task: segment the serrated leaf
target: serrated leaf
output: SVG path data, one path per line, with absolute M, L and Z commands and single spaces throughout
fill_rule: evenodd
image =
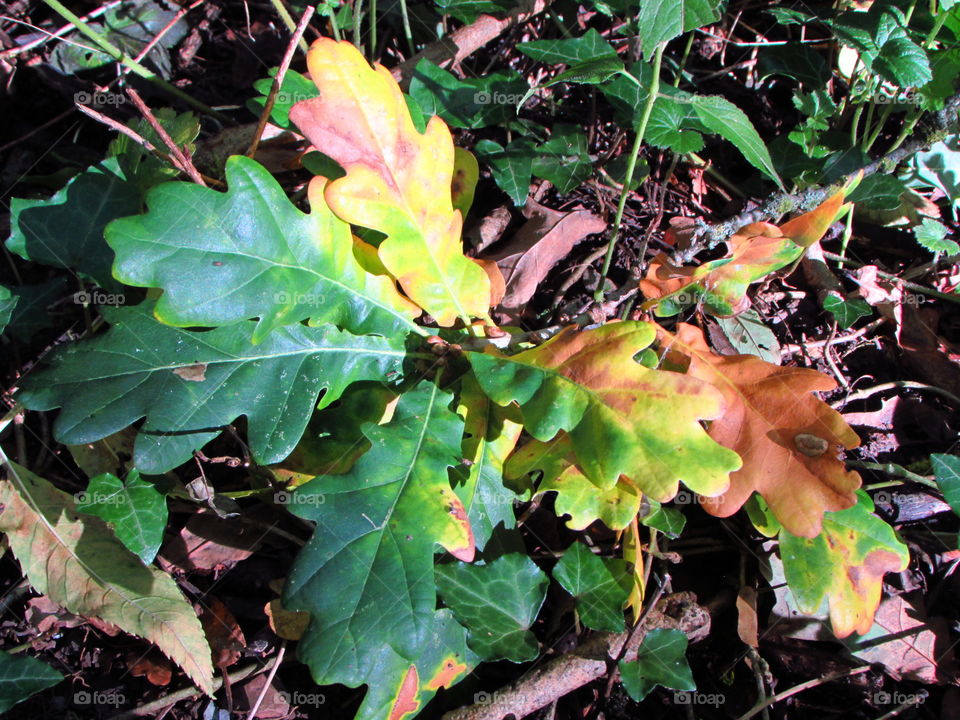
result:
M 689 359 L 688 373 L 718 389 L 725 397 L 727 412 L 710 424 L 710 437 L 720 444 L 737 452 L 743 458 L 743 467 L 732 474 L 729 489 L 719 496 L 701 498 L 701 504 L 707 512 L 719 517 L 728 517 L 741 508 L 755 490 L 762 496 L 783 526 L 796 535 L 812 537 L 819 533 L 824 512 L 846 509 L 856 502 L 855 490 L 860 486 L 859 474 L 847 471 L 838 456 L 840 450 L 859 446 L 859 438 L 838 413 L 816 396 L 815 392 L 835 389 L 836 381 L 812 369 L 776 366 L 750 355 L 720 356 L 711 352 L 698 328 L 681 323 L 675 336 L 662 331 L 662 343 L 669 353 L 678 353 Z
M 640 322 L 620 322 L 581 332 L 568 327 L 542 345 L 512 356 L 472 353 L 466 354 L 484 391 L 498 404 L 519 403 L 527 431 L 540 442 L 553 441 L 561 430 L 569 435 L 555 440 L 546 456 L 563 458 L 572 450 L 580 470 L 598 487 L 609 490 L 623 474 L 643 492 L 661 501 L 676 495 L 679 479 L 696 491 L 718 495 L 728 486 L 728 473 L 740 466 L 736 454 L 711 441 L 698 422 L 721 415 L 720 393 L 705 384 L 679 374 L 648 369 L 634 360 L 634 356 L 648 346 L 656 336 L 653 325 Z
M 688 642 L 687 637 L 682 630 L 655 628 L 646 634 L 637 652 L 637 659 L 633 661 L 620 661 L 618 665 L 621 675 L 621 681 L 631 698 L 639 703 L 658 685 L 675 690 L 690 691 L 697 689 L 685 656 Z
M 823 298 L 823 308 L 832 314 L 837 321 L 838 327 L 844 330 L 849 329 L 858 319 L 872 315 L 872 309 L 866 301 L 860 298 L 846 299 L 834 291 Z
M 432 117 L 423 135 L 414 128 L 401 91 L 389 71 L 380 65 L 373 70 L 353 44 L 321 38 L 315 41 L 308 56 L 309 74 L 320 90 L 322 99 L 306 100 L 291 108 L 291 119 L 309 140 L 344 167 L 347 175 L 328 184 L 324 194 L 330 208 L 342 220 L 386 234 L 378 249 L 379 259 L 408 296 L 443 326 L 450 326 L 459 319 L 487 316 L 491 298 L 490 282 L 482 268 L 464 255 L 460 239 L 462 216 L 452 206 L 450 192 L 455 154 L 449 129 L 439 117 Z
M 476 547 L 482 550 L 498 524 L 509 530 L 515 527 L 514 503 L 524 500 L 524 496 L 511 490 L 504 484 L 503 469 L 507 458 L 514 449 L 522 431 L 522 427 L 515 409 L 498 407 L 483 394 L 475 379 L 467 374 L 462 380 L 458 411 L 465 421 L 465 432 L 461 454 L 469 463 L 462 475 L 462 483 L 455 483 L 454 488 L 465 508 L 474 534 Z
M 624 632 L 624 617 L 623 608 L 632 587 L 632 579 L 623 560 L 602 558 L 594 554 L 583 543 L 575 542 L 565 552 L 553 571 L 553 577 L 575 598 L 577 611 L 583 624 L 591 629 L 612 632 Z
M 830 23 L 842 43 L 859 51 L 861 60 L 866 67 L 877 72 L 881 77 L 902 87 L 921 86 L 931 80 L 932 76 L 928 57 L 925 50 L 910 39 L 906 26 L 905 18 L 899 8 L 885 3 L 872 5 L 866 12 L 849 11 L 841 13 Z
M 932 454 L 930 458 L 936 482 L 950 508 L 960 517 L 960 457 L 946 454 Z
M 211 652 L 196 614 L 171 578 L 156 568 L 145 565 L 122 545 L 99 518 L 77 514 L 73 498 L 38 476 L 13 463 L 7 463 L 6 479 L 0 482 L 0 526 L 31 585 L 72 613 L 100 618 L 152 643 L 183 669 L 195 684 L 210 696 L 213 691 Z
M 748 117 L 735 105 L 721 96 L 704 96 L 694 95 L 691 100 L 697 117 L 708 129 L 722 136 L 734 144 L 751 164 L 776 182 L 780 188 L 785 189 L 776 171 L 768 150 Z
M 670 149 L 677 153 L 696 152 L 703 148 L 704 143 L 702 135 L 698 131 L 681 129 L 691 115 L 690 105 L 673 101 L 668 98 L 658 98 L 655 103 L 650 115 L 644 139 L 655 146 L 666 149 Z
M 107 151 L 108 157 L 115 157 L 123 177 L 134 184 L 142 194 L 160 182 L 176 178 L 181 172 L 124 134 L 119 134 L 110 144 Z M 190 157 L 195 149 L 194 143 L 200 131 L 199 121 L 193 113 L 189 112 L 179 114 L 169 108 L 159 108 L 154 113 L 155 118 L 167 132 L 171 140 Z M 156 147 L 164 147 L 164 142 L 150 124 L 143 117 L 129 121 L 128 126 Z
M 450 407 L 452 396 L 425 382 L 402 394 L 391 421 L 385 425 L 366 424 L 363 431 L 372 446 L 346 475 L 317 477 L 291 494 L 288 507 L 295 514 L 317 524 L 312 538 L 299 554 L 287 578 L 283 599 L 285 609 L 311 612 L 311 623 L 300 642 L 299 657 L 308 665 L 317 684 L 341 683 L 354 688 L 364 683 L 370 686 L 360 711 L 360 718 L 399 718 L 414 710 L 441 686 L 447 686 L 474 664 L 465 647 L 464 632 L 446 611 L 437 612 L 432 560 L 438 544 L 463 561 L 474 558 L 474 539 L 464 506 L 451 488 L 447 470 L 459 464 L 464 423 Z M 435 675 L 446 667 L 448 672 L 437 681 Z
M 526 555 L 517 553 L 502 556 L 487 564 L 454 563 L 436 566 L 437 588 L 445 604 L 451 608 L 458 621 L 468 629 L 468 642 L 471 648 L 486 660 L 505 659 L 515 662 L 525 662 L 536 658 L 539 650 L 535 636 L 529 631 L 545 599 L 549 581 L 545 573 Z
M 112 222 L 106 232 L 107 240 L 116 253 L 115 276 L 126 284 L 164 289 L 154 312 L 163 323 L 182 327 L 227 325 L 252 318 L 260 318 L 252 339 L 260 343 L 273 329 L 309 318 L 313 324 L 331 323 L 359 334 L 376 333 L 387 335 L 413 330 L 417 309 L 398 294 L 390 279 L 366 273 L 357 260 L 349 226 L 331 214 L 323 199 L 324 179 L 315 177 L 308 188 L 312 211 L 305 215 L 289 201 L 279 184 L 262 165 L 248 158 L 235 156 L 226 161 L 227 193 L 222 193 L 187 182 L 165 183 L 148 193 L 149 213 Z
M 733 317 L 725 318 L 717 318 L 717 323 L 722 330 L 724 335 L 733 347 L 740 354 L 753 354 L 768 362 L 775 364 L 780 364 L 780 346 L 775 334 L 763 321 L 759 314 L 755 310 L 749 309 Z
M 138 471 L 133 468 L 124 482 L 108 472 L 91 478 L 86 490 L 76 495 L 76 509 L 85 514 L 97 516 L 109 524 L 125 547 L 138 556 L 146 565 L 153 561 L 162 542 L 168 515 L 165 497 L 150 483 L 142 479 Z
M 931 218 L 924 218 L 919 226 L 914 227 L 915 238 L 920 245 L 931 252 L 951 255 L 960 253 L 960 246 L 957 242 L 946 239 L 949 229 L 941 223 Z
M 139 189 L 122 176 L 115 158 L 108 158 L 98 165 L 88 168 L 70 180 L 64 187 L 49 198 L 41 199 L 12 198 L 11 203 L 11 234 L 6 243 L 7 248 L 25 259 L 56 267 L 70 269 L 106 288 L 117 287 L 110 270 L 114 254 L 103 238 L 104 229 L 110 221 L 140 211 L 141 195 Z
M 145 417 L 135 444 L 135 464 L 143 473 L 160 474 L 180 464 L 242 414 L 247 416 L 250 446 L 254 459 L 262 465 L 281 461 L 294 449 L 323 390 L 321 408 L 333 402 L 352 381 L 387 379 L 387 373 L 399 373 L 405 353 L 401 339 L 349 335 L 329 326 L 313 328 L 297 325 L 275 330 L 259 346 L 251 343 L 255 323 L 249 322 L 204 332 L 193 332 L 164 325 L 153 319 L 149 305 L 132 308 L 103 309 L 112 327 L 107 333 L 54 352 L 51 368 L 32 372 L 23 382 L 19 400 L 30 409 L 63 408 L 53 425 L 56 438 L 67 444 L 81 444 L 101 439 Z
M 650 60 L 658 44 L 669 41 L 685 32 L 696 29 L 715 22 L 720 19 L 720 10 L 724 3 L 719 0 L 642 0 L 637 22 L 638 30 L 645 60 Z
M 558 64 L 562 63 L 570 65 L 603 58 L 617 58 L 617 51 L 593 28 L 589 28 L 584 34 L 573 38 L 550 40 L 538 40 L 520 43 L 515 46 L 518 51 L 534 60 L 547 64 Z
M 861 207 L 877 210 L 890 210 L 898 208 L 901 202 L 901 195 L 908 190 L 903 181 L 891 175 L 879 174 L 874 174 L 863 179 L 855 189 L 851 191 L 847 199 Z
M 0 651 L 0 712 L 6 712 L 19 703 L 35 694 L 60 682 L 65 677 L 45 662 L 25 654 L 16 654 Z
M 900 541 L 892 527 L 872 513 L 873 505 L 865 491 L 857 491 L 858 503 L 845 511 L 827 513 L 823 518 L 823 532 L 812 538 L 800 538 L 785 530 L 780 532 L 780 552 L 788 584 L 800 610 L 806 613 L 816 612 L 826 598 L 829 603 L 831 624 L 837 637 L 842 638 L 854 632 L 863 635 L 869 631 L 882 594 L 882 579 L 885 573 L 905 571 L 909 563 L 909 549 Z

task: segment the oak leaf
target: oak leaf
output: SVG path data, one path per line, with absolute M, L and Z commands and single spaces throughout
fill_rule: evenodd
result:
M 353 44 L 322 38 L 315 41 L 308 54 L 309 75 L 320 90 L 320 97 L 301 101 L 292 107 L 289 117 L 314 145 L 342 165 L 347 175 L 329 183 L 325 191 L 326 203 L 341 220 L 386 234 L 378 249 L 379 257 L 407 295 L 443 326 L 452 326 L 458 318 L 485 317 L 490 305 L 490 283 L 483 269 L 463 254 L 460 238 L 462 219 L 460 210 L 454 208 L 451 193 L 456 155 L 449 129 L 439 117 L 431 117 L 423 134 L 415 129 L 400 88 L 387 69 L 378 64 L 372 69 Z M 458 193 L 458 206 L 465 206 L 465 198 Z
M 832 378 L 810 369 L 777 366 L 751 355 L 719 356 L 710 351 L 700 329 L 681 323 L 675 336 L 661 330 L 661 343 L 666 351 L 684 356 L 689 361 L 688 374 L 717 388 L 726 399 L 727 411 L 710 424 L 709 434 L 716 442 L 737 452 L 743 460 L 743 467 L 732 474 L 729 489 L 720 496 L 702 498 L 703 509 L 716 516 L 727 517 L 737 511 L 755 490 L 763 497 L 778 520 L 793 534 L 811 538 L 819 533 L 824 511 L 840 511 L 855 504 L 860 479 L 857 473 L 847 471 L 838 456 L 840 448 L 852 449 L 859 444 L 859 438 L 838 413 L 817 397 L 814 392 L 832 390 L 836 385 Z

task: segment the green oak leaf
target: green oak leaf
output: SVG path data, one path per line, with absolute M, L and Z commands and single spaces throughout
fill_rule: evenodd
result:
M 514 449 L 522 431 L 522 425 L 515 408 L 502 408 L 491 401 L 482 391 L 474 378 L 466 374 L 463 378 L 458 411 L 465 420 L 465 432 L 462 448 L 462 457 L 469 461 L 467 468 L 461 471 L 462 483 L 456 483 L 454 488 L 466 509 L 478 549 L 483 549 L 496 527 L 501 525 L 506 529 L 515 528 L 514 503 L 526 500 L 525 494 L 518 494 L 504 485 L 503 470 L 507 458 Z
M 956 515 L 960 516 L 960 457 L 946 454 L 934 454 L 929 457 L 935 474 L 935 480 L 945 499 Z
M 721 9 L 726 3 L 721 0 L 642 0 L 637 22 L 638 30 L 645 60 L 649 60 L 660 43 L 667 42 L 684 33 L 714 23 L 720 19 Z
M 6 712 L 19 703 L 37 693 L 60 682 L 64 676 L 45 662 L 25 654 L 16 654 L 0 651 L 0 712 Z
M 538 653 L 538 644 L 534 635 L 529 631 L 545 599 L 549 581 L 545 573 L 526 555 L 515 553 L 502 556 L 487 564 L 456 563 L 436 566 L 437 588 L 445 604 L 451 608 L 458 621 L 469 630 L 468 645 L 485 660 L 506 659 L 515 662 L 523 662 L 535 659 Z
M 553 576 L 576 600 L 577 611 L 583 624 L 592 629 L 611 632 L 623 632 L 625 627 L 623 607 L 630 593 L 633 582 L 624 560 L 602 558 L 596 555 L 583 543 L 575 542 L 565 552 L 553 571 Z
M 686 635 L 680 630 L 656 628 L 646 634 L 637 653 L 637 658 L 633 661 L 620 661 L 619 666 L 622 684 L 632 699 L 639 703 L 658 685 L 675 690 L 691 691 L 697 688 L 685 656 L 688 642 Z
M 98 165 L 88 168 L 71 179 L 64 187 L 49 198 L 37 199 L 12 198 L 11 203 L 11 235 L 6 241 L 7 248 L 25 259 L 51 266 L 70 269 L 106 288 L 115 288 L 117 284 L 111 274 L 113 252 L 104 239 L 104 229 L 111 220 L 139 212 L 141 208 L 141 193 L 137 186 L 124 178 L 116 158 L 108 158 Z
M 438 689 L 428 681 L 443 655 L 457 668 L 444 685 L 472 665 L 462 630 L 445 611 L 437 612 L 433 565 L 438 544 L 465 561 L 474 557 L 473 537 L 463 506 L 449 484 L 448 469 L 459 465 L 464 422 L 451 408 L 452 396 L 429 383 L 422 383 L 402 395 L 388 424 L 365 423 L 363 431 L 372 446 L 345 475 L 319 476 L 292 492 L 286 502 L 292 513 L 317 524 L 311 539 L 298 555 L 285 583 L 283 607 L 311 613 L 311 622 L 299 645 L 299 658 L 308 665 L 317 684 L 341 683 L 351 687 L 370 686 L 359 717 L 387 717 L 373 713 L 373 707 L 387 706 L 411 665 L 416 667 L 421 692 Z
M 7 327 L 8 334 L 21 341 L 28 342 L 40 332 L 57 326 L 57 316 L 50 310 L 51 306 L 63 300 L 68 290 L 68 281 L 66 277 L 56 276 L 43 283 L 32 285 L 21 285 L 10 289 L 15 301 Z
M 333 402 L 354 380 L 387 380 L 388 373 L 399 374 L 405 352 L 400 339 L 350 335 L 330 326 L 310 327 L 295 325 L 274 331 L 259 346 L 251 343 L 255 322 L 248 322 L 204 332 L 174 328 L 155 321 L 148 304 L 130 308 L 104 308 L 103 314 L 113 327 L 106 333 L 54 351 L 50 368 L 31 373 L 24 381 L 18 399 L 29 409 L 63 408 L 54 425 L 55 437 L 66 444 L 82 444 L 97 441 L 145 417 L 147 421 L 139 428 L 134 450 L 135 464 L 143 473 L 160 474 L 180 464 L 242 414 L 247 416 L 251 451 L 256 462 L 267 464 L 283 460 L 297 444 L 322 390 L 321 408 Z
M 111 473 L 100 474 L 90 479 L 87 489 L 75 495 L 77 511 L 99 517 L 111 525 L 118 539 L 147 565 L 153 561 L 161 544 L 168 517 L 166 499 L 153 484 L 142 479 L 137 469 L 132 469 L 124 482 Z
M 316 178 L 310 187 L 311 214 L 305 214 L 293 205 L 279 184 L 262 165 L 246 157 L 235 156 L 226 161 L 227 193 L 222 193 L 187 182 L 165 183 L 148 192 L 149 213 L 112 222 L 106 231 L 107 241 L 116 253 L 115 276 L 126 284 L 163 289 L 154 313 L 162 322 L 179 327 L 224 325 L 259 317 L 252 339 L 260 343 L 273 329 L 309 318 L 312 324 L 331 323 L 356 334 L 375 333 L 388 335 L 417 329 L 411 319 L 418 311 L 398 294 L 390 278 L 365 272 L 356 255 L 349 225 L 335 217 L 323 200 L 323 181 Z

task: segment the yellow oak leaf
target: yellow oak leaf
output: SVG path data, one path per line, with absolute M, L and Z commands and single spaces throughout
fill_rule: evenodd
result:
M 451 193 L 455 167 L 455 153 L 450 130 L 440 118 L 432 116 L 423 134 L 416 131 L 400 89 L 390 72 L 379 64 L 372 68 L 352 44 L 319 38 L 308 53 L 308 71 L 321 96 L 296 103 L 289 116 L 311 143 L 340 164 L 347 175 L 329 183 L 324 195 L 331 210 L 345 222 L 379 231 L 386 236 L 378 248 L 378 257 L 406 294 L 442 326 L 452 326 L 459 318 L 468 324 L 471 317 L 486 317 L 490 304 L 490 282 L 483 269 L 463 254 L 461 242 L 462 215 L 454 206 Z M 461 206 L 466 202 L 458 195 Z

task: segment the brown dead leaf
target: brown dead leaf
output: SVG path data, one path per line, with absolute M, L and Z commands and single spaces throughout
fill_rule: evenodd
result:
M 590 234 L 601 232 L 607 227 L 602 219 L 588 210 L 576 210 L 561 214 L 555 223 L 544 222 L 544 216 L 539 215 L 528 222 L 503 249 L 490 257 L 501 269 L 506 285 L 506 292 L 501 304 L 504 308 L 514 310 L 523 307 L 533 296 L 538 286 L 557 262 L 566 257 L 574 246 Z M 532 223 L 536 230 L 529 229 Z
M 212 512 L 205 511 L 192 516 L 178 535 L 166 541 L 159 556 L 166 569 L 179 569 L 185 571 L 208 571 L 218 568 L 230 567 L 247 558 L 256 550 L 263 533 L 232 519 L 222 519 Z
M 918 307 L 913 304 L 905 303 L 901 306 L 902 312 L 897 330 L 897 337 L 903 352 L 904 364 L 924 381 L 960 396 L 960 351 L 945 339 L 939 336 L 937 331 L 940 318 L 940 311 L 933 307 Z
M 871 411 L 844 413 L 843 415 L 844 419 L 849 425 L 884 429 L 888 429 L 893 427 L 894 416 L 900 402 L 900 396 L 895 396 L 882 401 L 880 410 Z
M 151 649 L 145 654 L 129 654 L 126 661 L 131 675 L 135 677 L 145 677 L 152 685 L 164 687 L 170 684 L 173 672 L 173 667 L 169 660 L 155 649 Z
M 222 669 L 230 666 L 237 662 L 241 655 L 241 651 L 246 647 L 246 641 L 244 635 L 235 618 L 222 601 L 215 597 L 209 595 L 204 600 L 205 604 L 199 614 L 200 620 L 211 648 L 214 665 Z
M 755 588 L 745 586 L 740 589 L 736 603 L 738 614 L 738 622 L 737 629 L 740 639 L 750 647 L 758 648 L 759 644 L 758 634 L 757 595 Z
M 277 636 L 289 640 L 300 640 L 310 621 L 310 613 L 298 611 L 291 611 L 284 608 L 279 598 L 271 601 L 264 607 L 271 628 Z
M 275 677 L 270 686 L 263 690 L 268 678 L 267 674 L 260 673 L 234 687 L 234 711 L 245 713 L 252 709 L 260 697 L 262 692 L 263 696 L 258 707 L 256 716 L 258 720 L 276 720 L 289 717 L 291 708 L 289 700 L 291 695 L 282 691 L 276 686 L 279 680 Z
M 899 303 L 903 298 L 903 291 L 900 282 L 878 277 L 878 268 L 874 265 L 868 265 L 854 271 L 851 275 L 859 287 L 857 294 L 872 306 L 888 303 Z

